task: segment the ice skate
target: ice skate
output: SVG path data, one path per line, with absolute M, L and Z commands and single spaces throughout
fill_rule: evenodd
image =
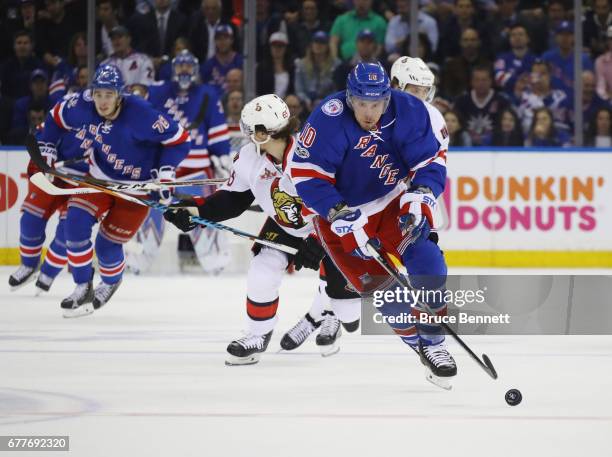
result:
M 93 307 L 96 311 L 98 309 L 107 303 L 116 291 L 120 285 L 122 281 L 121 280 L 116 283 L 112 284 L 106 283 L 102 281 L 97 285 L 94 291 Z
M 238 365 L 248 365 L 258 363 L 261 354 L 265 351 L 271 339 L 272 331 L 270 332 L 264 335 L 260 335 L 248 334 L 241 338 L 231 342 L 227 348 L 228 355 L 226 359 L 225 364 L 229 366 Z
M 323 312 L 324 318 L 320 331 L 316 338 L 316 343 L 320 350 L 323 357 L 327 357 L 336 354 L 340 349 L 337 344 L 337 340 L 341 335 L 341 329 L 340 322 L 333 312 L 329 311 Z
M 419 340 L 419 354 L 422 362 L 426 367 L 426 379 L 433 384 L 446 390 L 450 390 L 452 386 L 450 382 L 451 378 L 457 374 L 457 369 L 456 364 L 453 358 L 447 350 L 444 342 L 436 345 L 424 345 Z
M 292 350 L 298 347 L 313 333 L 315 329 L 319 327 L 320 323 L 315 322 L 308 312 L 304 317 L 297 322 L 290 330 L 285 333 L 281 340 L 280 345 L 283 350 Z
M 53 283 L 54 278 L 47 275 L 43 273 L 40 273 L 37 279 L 35 284 L 36 290 L 36 294 L 37 296 L 41 294 L 49 291 Z
M 66 318 L 71 318 L 83 316 L 93 313 L 94 309 L 92 302 L 94 295 L 92 282 L 78 284 L 72 294 L 61 302 L 61 307 L 63 310 L 63 316 Z
M 34 280 L 34 275 L 38 269 L 33 267 L 28 267 L 22 264 L 9 278 L 9 284 L 11 288 L 11 291 L 15 291 L 28 283 Z

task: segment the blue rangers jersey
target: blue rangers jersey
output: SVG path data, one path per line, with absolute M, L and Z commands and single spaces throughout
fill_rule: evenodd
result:
M 428 112 L 423 102 L 411 95 L 393 89 L 389 105 L 379 122 L 376 131 L 364 131 L 354 119 L 353 111 L 347 107 L 345 92 L 339 92 L 327 98 L 312 112 L 299 137 L 299 144 L 290 158 L 289 169 L 299 195 L 308 207 L 324 217 L 328 217 L 330 210 L 343 201 L 351 208 L 359 208 L 367 215 L 380 211 L 394 198 L 406 189 L 403 178 L 410 177 L 413 185 L 422 185 L 431 188 L 436 197 L 441 194 L 445 186 L 446 170 L 446 152 L 435 138 Z
M 206 107 L 204 116 L 198 126 L 190 131 L 191 137 L 191 149 L 188 156 L 180 163 L 181 167 L 202 169 L 210 166 L 209 154 L 220 156 L 230 153 L 230 140 L 228 128 L 222 106 L 215 88 L 207 85 L 194 85 L 186 92 L 180 91 L 177 84 L 170 81 L 165 81 L 149 86 L 149 95 L 148 100 L 157 108 L 165 112 L 185 128 L 198 119 L 203 105 Z
M 533 64 L 537 58 L 533 53 L 528 52 L 521 58 L 517 57 L 512 51 L 498 54 L 494 65 L 495 79 L 496 85 L 507 93 L 511 93 L 514 89 L 514 86 L 519 75 L 530 72 Z
M 188 132 L 166 115 L 156 110 L 147 102 L 137 97 L 128 95 L 123 97 L 120 115 L 114 120 L 107 120 L 97 113 L 89 89 L 80 94 L 56 104 L 50 112 L 40 139 L 44 143 L 58 144 L 62 131 L 71 131 L 75 133 L 75 137 L 82 142 L 80 147 L 84 149 L 93 148 L 93 152 L 90 157 L 90 173 L 93 177 L 115 181 L 144 181 L 151 179 L 150 170 L 165 166 L 176 167 L 186 156 L 189 150 L 190 139 Z M 52 123 L 59 128 L 51 128 Z

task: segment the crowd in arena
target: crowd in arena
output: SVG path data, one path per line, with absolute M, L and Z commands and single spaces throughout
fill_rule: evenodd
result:
M 436 75 L 437 91 L 433 104 L 444 114 L 453 146 L 571 146 L 574 142 L 574 56 L 573 10 L 571 1 L 489 0 L 420 0 L 418 19 L 418 54 Z M 357 62 L 381 62 L 387 69 L 402 55 L 410 55 L 410 0 L 256 0 L 256 95 L 274 93 L 283 98 L 291 110 L 304 120 L 321 99 L 334 92 L 345 88 L 346 75 Z M 189 49 L 199 60 L 201 81 L 216 87 L 223 102 L 230 131 L 239 132 L 238 121 L 243 104 L 243 59 L 244 9 L 243 0 L 96 0 L 96 63 L 111 63 L 119 67 L 127 84 L 132 90 L 171 78 L 171 61 L 182 49 Z M 87 85 L 86 0 L 4 0 L 0 5 L 0 144 L 20 144 L 58 99 L 68 93 L 83 90 Z M 612 45 L 612 13 L 609 0 L 585 1 L 583 21 L 582 106 L 585 146 L 611 147 Z

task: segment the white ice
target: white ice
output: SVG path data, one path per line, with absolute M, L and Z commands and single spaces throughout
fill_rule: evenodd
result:
M 280 336 L 308 309 L 317 280 L 311 273 L 288 276 L 282 287 L 279 311 L 280 319 L 268 351 L 257 366 L 227 367 L 223 364 L 226 344 L 240 335 L 244 317 L 245 277 L 239 274 L 217 277 L 166 275 L 147 277 L 128 276 L 110 303 L 92 316 L 72 320 L 62 319 L 58 302 L 72 291 L 71 278 L 63 272 L 47 296 L 35 298 L 33 283 L 11 294 L 6 281 L 13 268 L 1 267 L 0 272 L 0 435 L 70 435 L 70 453 L 20 453 L 14 455 L 122 456 L 372 456 L 555 456 L 611 457 L 612 407 L 612 336 L 464 337 L 477 352 L 489 354 L 500 375 L 494 382 L 455 344 L 450 345 L 460 368 L 452 392 L 443 391 L 424 381 L 421 362 L 396 338 L 343 334 L 340 354 L 322 359 L 312 339 L 293 353 L 278 353 Z M 524 400 L 519 406 L 509 407 L 503 397 L 509 388 L 521 389 Z

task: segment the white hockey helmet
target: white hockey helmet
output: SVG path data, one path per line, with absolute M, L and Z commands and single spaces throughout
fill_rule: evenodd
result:
M 242 110 L 240 120 L 240 125 L 242 132 L 246 135 L 258 146 L 269 141 L 272 135 L 279 132 L 289 124 L 290 112 L 288 106 L 281 98 L 274 94 L 267 94 L 255 98 L 246 104 Z M 263 131 L 268 134 L 266 140 L 262 141 L 258 141 L 255 136 L 257 130 Z
M 430 89 L 425 100 L 431 102 L 435 95 L 435 77 L 433 73 L 421 58 L 414 58 L 407 56 L 401 56 L 393 64 L 391 68 L 391 80 L 397 79 L 400 90 L 404 91 L 407 84 L 418 86 L 426 87 Z

